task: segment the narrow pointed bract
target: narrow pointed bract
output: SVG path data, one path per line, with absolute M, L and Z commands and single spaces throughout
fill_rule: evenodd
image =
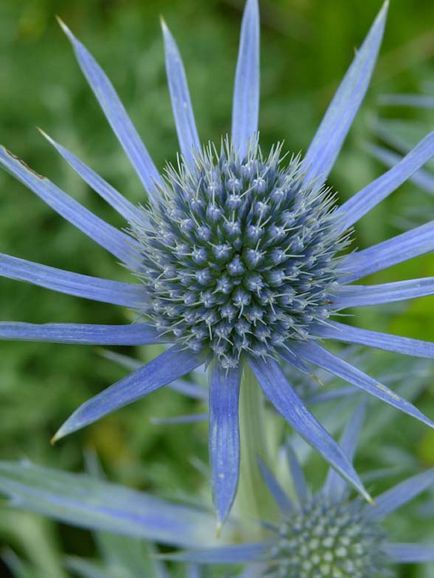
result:
M 299 461 L 291 445 L 287 443 L 286 452 L 287 456 L 288 466 L 294 485 L 295 490 L 299 501 L 302 501 L 306 499 L 310 496 L 310 492 L 304 474 L 303 470 Z
M 322 184 L 327 178 L 333 166 L 357 112 L 363 100 L 369 85 L 383 36 L 388 7 L 388 1 L 386 1 L 363 44 L 357 53 L 352 64 L 337 91 L 306 153 L 304 163 L 306 170 L 306 180 L 317 179 Z
M 0 322 L 0 340 L 15 340 L 72 344 L 107 345 L 113 346 L 118 345 L 128 346 L 156 344 L 164 341 L 153 327 L 143 323 L 123 325 L 60 324 L 37 324 L 14 322 Z
M 380 161 L 387 167 L 393 167 L 402 161 L 403 157 L 400 155 L 384 147 L 372 144 L 367 147 L 367 151 Z M 427 171 L 422 169 L 420 169 L 408 179 L 420 188 L 429 194 L 434 195 L 434 176 Z
M 260 88 L 259 83 L 260 79 L 259 46 L 259 11 L 258 0 L 247 0 L 243 18 L 234 90 L 232 120 L 232 140 L 234 148 L 238 154 L 242 158 L 246 155 L 249 143 L 255 136 L 258 130 Z
M 360 279 L 364 277 L 406 261 L 418 256 L 434 251 L 434 220 L 425 224 L 368 248 L 362 250 L 352 254 L 344 259 L 340 267 L 341 272 L 340 281 L 346 283 Z
M 342 229 L 346 229 L 355 223 L 411 177 L 414 173 L 427 163 L 434 155 L 434 131 L 425 137 L 401 160 L 382 176 L 372 182 L 343 204 L 336 212 L 336 216 L 342 218 Z
M 426 416 L 410 403 L 384 385 L 375 380 L 347 362 L 315 343 L 311 342 L 312 343 L 295 346 L 296 352 L 306 360 L 346 381 L 397 409 L 419 420 L 430 427 L 434 428 L 434 423 Z
M 214 548 L 192 550 L 168 555 L 165 557 L 171 560 L 186 562 L 194 562 L 200 564 L 236 564 L 253 562 L 257 562 L 266 559 L 270 546 L 269 544 L 256 543 L 258 544 L 249 544 L 231 545 Z
M 390 490 L 377 497 L 374 506 L 366 508 L 366 514 L 369 518 L 379 520 L 383 519 L 410 501 L 429 488 L 434 486 L 434 469 L 431 469 L 416 475 L 402 482 Z
M 128 307 L 133 309 L 141 307 L 145 298 L 143 287 L 139 284 L 134 284 L 118 282 L 62 270 L 21 259 L 0 253 L 0 276 L 29 283 L 62 293 L 92 300 Z
M 134 247 L 135 241 L 124 233 L 105 222 L 60 189 L 46 178 L 36 173 L 28 167 L 24 163 L 3 147 L 0 147 L 0 164 L 63 217 L 104 248 L 128 266 L 133 267 L 137 266 L 139 259 L 138 251 Z
M 265 394 L 273 404 L 276 409 L 305 440 L 319 451 L 328 462 L 363 495 L 369 502 L 370 498 L 352 465 L 340 447 L 306 408 L 291 386 L 287 382 L 285 376 L 276 362 L 271 361 L 267 363 L 257 360 L 251 360 L 250 364 Z
M 240 369 L 225 370 L 217 362 L 211 370 L 209 386 L 209 418 L 210 422 L 209 449 L 211 465 L 213 496 L 219 524 L 223 523 L 229 514 L 237 489 L 239 474 L 240 452 L 240 441 L 238 407 L 240 379 Z
M 337 309 L 341 309 L 349 307 L 358 307 L 376 305 L 401 301 L 432 295 L 434 294 L 434 277 L 425 277 L 427 278 L 414 279 L 410 280 L 370 286 L 362 285 L 345 286 L 337 290 L 334 302 Z
M 69 28 L 59 19 L 59 23 L 72 45 L 79 64 L 106 117 L 119 141 L 130 160 L 152 202 L 158 201 L 157 185 L 161 184 L 161 177 L 150 156 L 112 85 L 102 69 L 93 57 L 80 41 L 74 36 Z
M 185 351 L 180 351 L 177 347 L 173 347 L 125 378 L 111 386 L 79 407 L 63 425 L 54 436 L 53 441 L 56 441 L 67 435 L 84 427 L 106 415 L 143 397 L 195 369 L 206 361 L 206 355 Z
M 349 459 L 353 460 L 357 447 L 365 418 L 366 409 L 365 404 L 360 404 L 356 409 L 348 422 L 341 439 L 339 443 Z M 338 476 L 335 470 L 330 467 L 329 472 L 323 487 L 323 491 L 324 495 L 329 496 L 335 500 L 342 499 L 345 495 L 347 486 L 345 480 Z
M 281 512 L 289 516 L 293 511 L 294 507 L 288 495 L 284 491 L 276 478 L 263 461 L 259 459 L 259 465 L 262 476 L 266 484 L 269 491 L 272 495 Z
M 396 544 L 389 544 L 385 545 L 385 551 L 389 557 L 397 563 L 402 564 L 417 564 L 429 562 L 434 562 L 434 546 L 430 545 L 420 544 L 394 543 Z
M 137 207 L 130 202 L 99 175 L 89 167 L 75 155 L 46 134 L 44 131 L 40 130 L 41 133 L 63 158 L 96 193 L 100 195 L 103 199 L 128 221 L 133 221 L 139 217 L 140 213 Z
M 371 347 L 399 353 L 415 357 L 430 358 L 434 358 L 434 343 L 415 339 L 402 337 L 385 333 L 377 332 L 354 327 L 332 321 L 315 328 L 315 334 L 319 337 L 327 339 L 332 339 L 344 342 L 359 344 Z
M 187 164 L 194 169 L 194 159 L 196 155 L 200 150 L 200 143 L 195 121 L 186 75 L 179 50 L 175 40 L 163 19 L 162 25 L 165 48 L 165 58 L 167 75 L 173 111 L 181 152 Z

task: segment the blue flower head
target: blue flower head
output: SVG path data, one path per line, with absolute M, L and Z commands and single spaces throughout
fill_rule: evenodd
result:
M 290 341 L 305 341 L 309 336 L 309 327 L 328 318 L 331 309 L 329 297 L 337 282 L 337 252 L 343 247 L 331 210 L 332 202 L 328 193 L 302 180 L 300 161 L 294 158 L 284 169 L 280 165 L 280 146 L 265 159 L 254 141 L 243 158 L 226 142 L 219 151 L 211 148 L 196 156 L 194 166 L 182 165 L 179 171 L 171 168 L 167 171 L 167 182 L 157 209 L 148 217 L 148 210 L 132 226 L 132 232 L 142 250 L 143 262 L 140 272 L 146 291 L 143 312 L 162 335 L 193 351 L 209 351 L 220 366 L 225 370 L 237 369 L 245 357 L 276 359 Z
M 288 495 L 268 468 L 261 463 L 262 473 L 279 510 L 280 521 L 263 524 L 269 533 L 263 542 L 192 550 L 173 555 L 174 559 L 205 564 L 234 564 L 246 562 L 257 568 L 257 575 L 273 578 L 373 578 L 379 576 L 394 576 L 393 566 L 397 564 L 428 562 L 434 561 L 434 548 L 426 544 L 396 543 L 390 541 L 388 532 L 381 525 L 385 518 L 426 490 L 434 485 L 434 470 L 428 470 L 404 481 L 377 497 L 374 504 L 368 504 L 358 497 L 352 498 L 347 484 L 331 469 L 322 487 L 315 495 L 306 483 L 302 468 L 293 450 L 288 445 L 287 454 L 293 489 L 292 496 Z M 342 446 L 350 459 L 354 456 L 364 416 L 364 405 L 356 410 L 343 435 Z
M 333 315 L 343 309 L 393 302 L 434 293 L 434 279 L 428 278 L 372 286 L 352 284 L 365 276 L 434 249 L 434 221 L 372 247 L 341 256 L 353 224 L 396 189 L 434 155 L 434 134 L 427 136 L 397 164 L 338 208 L 325 183 L 368 87 L 382 39 L 387 9 L 384 5 L 350 67 L 305 155 L 287 160 L 280 145 L 265 154 L 258 144 L 259 79 L 259 1 L 248 0 L 244 13 L 235 83 L 231 135 L 215 145 L 202 146 L 195 124 L 185 73 L 177 45 L 164 22 L 163 31 L 169 87 L 181 154 L 177 167 L 168 167 L 163 176 L 158 171 L 106 75 L 80 41 L 62 23 L 83 72 L 148 195 L 149 207 L 136 207 L 72 153 L 49 137 L 50 142 L 79 175 L 127 221 L 124 232 L 106 223 L 45 178 L 37 174 L 4 148 L 0 150 L 0 163 L 56 211 L 127 266 L 136 278 L 136 283 L 122 283 L 55 269 L 6 255 L 0 256 L 0 275 L 84 298 L 129 307 L 139 315 L 136 324 L 115 326 L 103 325 L 1 323 L 1 338 L 109 345 L 140 345 L 166 342 L 172 345 L 159 356 L 81 406 L 58 431 L 55 440 L 77 430 L 206 364 L 209 373 L 210 445 L 214 498 L 219 519 L 227 517 L 236 492 L 240 457 L 238 406 L 240 379 L 248 364 L 266 395 L 279 413 L 347 479 L 366 497 L 365 490 L 345 453 L 312 415 L 285 376 L 283 366 L 307 372 L 314 365 L 432 426 L 431 422 L 410 403 L 321 345 L 323 338 L 380 348 L 418 357 L 434 357 L 434 344 L 360 329 L 333 320 Z

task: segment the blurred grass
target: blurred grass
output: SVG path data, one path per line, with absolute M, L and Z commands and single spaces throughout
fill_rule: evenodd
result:
M 58 158 L 34 128 L 37 124 L 84 159 L 132 200 L 141 201 L 143 192 L 78 69 L 69 46 L 54 17 L 58 13 L 95 54 L 115 84 L 158 166 L 175 159 L 177 146 L 165 78 L 159 17 L 162 13 L 177 38 L 184 57 L 201 138 L 217 140 L 230 128 L 231 97 L 242 4 L 239 0 L 61 0 L 2 0 L 0 7 L 0 140 L 42 174 L 46 174 L 87 206 L 117 225 L 121 223 Z M 107 361 L 91 348 L 43 344 L 0 343 L 0 452 L 2 458 L 26 457 L 45 464 L 76 469 L 81 467 L 84 448 L 96 448 L 113 479 L 166 493 L 190 492 L 199 485 L 197 472 L 189 460 L 196 456 L 206 461 L 205 426 L 184 427 L 180 436 L 149 423 L 150 415 L 167 416 L 196 409 L 191 402 L 169 391 L 161 391 L 76 435 L 54 448 L 49 445 L 50 436 L 77 405 L 123 375 L 123 371 Z M 263 0 L 261 132 L 264 148 L 283 138 L 290 151 L 305 150 L 330 98 L 379 7 L 378 1 L 318 0 Z M 427 81 L 433 82 L 432 0 L 408 0 L 393 1 L 381 56 L 369 95 L 353 129 L 330 181 L 345 199 L 383 170 L 363 149 L 364 142 L 370 139 L 369 120 L 379 113 L 417 121 L 424 130 L 434 121 L 431 111 L 378 111 L 375 98 L 382 93 L 419 92 Z M 0 172 L 0 251 L 54 266 L 115 279 L 126 279 L 126 274 L 112 259 L 7 175 Z M 0 283 L 0 318 L 4 320 L 111 323 L 127 322 L 127 313 L 114 307 L 72 298 L 2 279 Z M 434 313 L 431 300 L 426 299 L 402 307 L 362 311 L 359 324 L 422 338 L 433 339 Z M 397 232 L 393 219 L 417 192 L 408 184 L 374 211 L 359 227 L 358 245 L 373 243 Z M 396 438 L 415 451 L 425 465 L 433 464 L 432 435 L 409 419 L 396 416 L 396 433 L 405 419 L 406 439 Z M 376 276 L 381 281 L 434 274 L 432 255 Z M 9 544 L 12 539 L 6 524 L 0 524 L 0 533 Z M 421 401 L 432 416 L 432 392 Z M 77 547 L 66 540 L 70 552 Z

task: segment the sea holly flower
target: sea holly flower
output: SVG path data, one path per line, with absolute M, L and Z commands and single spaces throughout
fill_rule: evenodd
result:
M 302 468 L 293 450 L 288 445 L 287 450 L 288 463 L 292 480 L 293 492 L 289 495 L 269 469 L 262 463 L 263 475 L 280 513 L 280 518 L 277 522 L 266 520 L 263 524 L 267 534 L 263 542 L 194 550 L 171 555 L 172 559 L 205 564 L 261 564 L 263 568 L 261 576 L 272 578 L 371 578 L 378 576 L 393 576 L 393 565 L 400 564 L 434 562 L 434 547 L 426 544 L 398 543 L 392 542 L 382 524 L 387 517 L 434 485 L 434 470 L 430 469 L 406 480 L 376 497 L 374 504 L 365 503 L 358 497 L 352 498 L 347 483 L 331 468 L 319 492 L 314 493 L 306 482 Z M 364 417 L 364 404 L 357 409 L 345 430 L 341 443 L 349 458 L 354 456 Z
M 158 357 L 82 405 L 55 434 L 57 440 L 205 365 L 209 373 L 210 451 L 214 499 L 219 520 L 223 522 L 230 510 L 237 488 L 240 456 L 239 395 L 241 378 L 253 372 L 264 393 L 291 426 L 367 498 L 367 494 L 345 453 L 306 407 L 285 376 L 283 364 L 307 372 L 313 364 L 429 425 L 433 423 L 406 400 L 322 346 L 323 339 L 355 343 L 420 357 L 434 357 L 434 344 L 360 329 L 332 320 L 333 314 L 345 308 L 389 303 L 434 293 L 434 279 L 428 278 L 371 286 L 352 284 L 361 278 L 434 249 L 434 221 L 372 247 L 342 256 L 353 225 L 414 173 L 434 155 L 434 133 L 427 136 L 395 166 L 338 208 L 326 181 L 368 87 L 383 36 L 387 10 L 385 3 L 350 67 L 305 155 L 286 160 L 280 144 L 265 155 L 258 143 L 259 78 L 259 1 L 248 0 L 244 13 L 235 83 L 231 135 L 219 145 L 202 146 L 196 127 L 184 69 L 178 48 L 165 23 L 163 29 L 169 86 L 181 155 L 178 167 L 169 166 L 162 177 L 105 74 L 81 42 L 62 23 L 83 72 L 149 197 L 149 207 L 135 206 L 71 152 L 48 137 L 59 153 L 97 193 L 127 220 L 127 231 L 112 227 L 4 149 L 0 150 L 0 164 L 44 201 L 130 269 L 137 283 L 122 283 L 59 270 L 2 254 L 0 261 L 1 275 L 88 299 L 129 307 L 138 313 L 138 321 L 130 325 L 106 325 L 1 323 L 0 338 L 106 345 L 143 345 L 163 342 L 172 345 Z

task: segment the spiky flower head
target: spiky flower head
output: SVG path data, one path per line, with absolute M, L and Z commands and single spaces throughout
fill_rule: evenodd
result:
M 323 496 L 316 496 L 298 507 L 296 511 L 286 516 L 278 528 L 273 550 L 273 558 L 269 565 L 268 575 L 273 578 L 373 578 L 379 575 L 384 576 L 389 570 L 390 562 L 384 553 L 385 533 L 379 525 L 365 516 L 364 505 L 360 500 L 346 500 L 336 502 Z
M 245 157 L 240 157 L 227 139 L 218 150 L 211 145 L 196 157 L 192 168 L 181 161 L 178 168 L 169 167 L 158 206 L 132 225 L 132 231 L 142 248 L 143 264 L 139 272 L 147 291 L 143 311 L 163 335 L 171 336 L 184 346 L 195 351 L 210 349 L 223 368 L 237 367 L 243 354 L 259 357 L 277 357 L 278 349 L 293 341 L 306 341 L 311 325 L 327 318 L 330 311 L 330 294 L 336 281 L 337 252 L 343 247 L 333 217 L 331 194 L 327 190 L 305 181 L 299 157 L 284 165 L 281 159 L 281 146 L 275 147 L 268 156 L 264 156 L 257 142 L 253 143 Z
M 266 396 L 280 414 L 346 478 L 366 497 L 366 491 L 344 452 L 310 412 L 285 376 L 284 367 L 308 372 L 313 364 L 428 424 L 434 424 L 406 400 L 320 345 L 323 338 L 354 343 L 422 357 L 434 357 L 434 344 L 359 329 L 332 320 L 331 315 L 346 308 L 382 304 L 434 293 L 434 282 L 431 278 L 371 286 L 351 284 L 361 278 L 434 249 L 434 223 L 430 223 L 370 248 L 337 258 L 351 227 L 406 180 L 434 155 L 434 134 L 430 134 L 388 172 L 376 179 L 338 208 L 334 208 L 325 184 L 369 85 L 383 35 L 387 10 L 386 1 L 337 91 L 314 138 L 302 158 L 282 161 L 281 147 L 275 146 L 269 155 L 261 153 L 257 143 L 259 106 L 259 0 L 247 0 L 242 25 L 234 91 L 231 136 L 220 149 L 203 147 L 196 125 L 181 54 L 167 26 L 162 23 L 169 88 L 182 159 L 179 166 L 161 175 L 105 73 L 85 47 L 62 22 L 80 66 L 146 192 L 151 208 L 136 207 L 75 155 L 49 137 L 50 143 L 86 182 L 125 219 L 128 226 L 124 231 L 108 224 L 6 150 L 0 148 L 0 163 L 50 206 L 123 263 L 133 274 L 135 283 L 123 283 L 60 270 L 0 254 L 0 274 L 76 296 L 130 308 L 140 316 L 136 323 L 123 325 L 43 324 L 1 323 L 0 338 L 108 345 L 140 345 L 171 342 L 168 350 L 78 408 L 57 432 L 55 439 L 71 433 L 204 365 L 209 368 L 210 444 L 214 500 L 220 522 L 228 515 L 237 490 L 240 455 L 238 412 L 240 381 L 247 363 Z

